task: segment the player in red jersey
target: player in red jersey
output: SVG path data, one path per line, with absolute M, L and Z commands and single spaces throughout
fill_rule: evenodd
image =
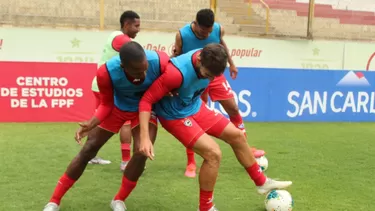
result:
M 201 48 L 210 43 L 219 43 L 223 45 L 227 51 L 229 51 L 223 38 L 225 32 L 223 27 L 219 24 L 215 22 L 215 17 L 213 11 L 210 9 L 201 9 L 196 16 L 196 20 L 180 29 L 178 33 L 176 34 L 174 56 L 182 54 L 194 49 Z M 233 92 L 228 82 L 223 74 L 214 79 L 210 84 L 201 98 L 207 103 L 208 102 L 208 94 L 213 102 L 218 101 L 229 115 L 230 120 L 236 127 L 240 129 L 246 134 L 244 124 L 237 105 L 234 98 Z M 191 149 L 186 149 L 188 161 L 185 173 L 185 176 L 190 177 L 195 177 L 196 173 L 196 167 L 194 153 Z M 228 59 L 230 75 L 234 80 L 237 76 L 238 71 L 231 57 L 229 55 Z M 257 150 L 256 148 L 252 148 L 255 157 L 261 157 L 266 153 L 262 150 Z
M 225 69 L 228 56 L 227 52 L 223 46 L 219 44 L 208 44 L 202 49 L 193 50 L 178 57 L 172 58 L 165 71 L 150 87 L 143 96 L 139 104 L 140 138 L 140 149 L 142 153 L 151 159 L 154 159 L 153 146 L 149 136 L 148 122 L 151 116 L 151 110 L 153 107 L 163 127 L 183 144 L 186 148 L 191 148 L 204 159 L 199 175 L 200 193 L 199 211 L 217 211 L 213 202 L 213 193 L 218 174 L 221 158 L 221 151 L 219 146 L 209 135 L 213 136 L 222 140 L 229 144 L 234 152 L 239 162 L 244 168 L 257 187 L 258 193 L 265 194 L 274 189 L 281 189 L 289 187 L 292 183 L 291 181 L 279 181 L 273 180 L 265 176 L 257 163 L 250 147 L 243 132 L 239 129 L 221 114 L 209 109 L 207 105 L 200 100 L 200 95 L 208 85 L 210 80 L 223 73 Z M 178 96 L 170 97 L 163 97 L 173 90 L 178 91 Z
M 140 16 L 135 12 L 130 10 L 123 13 L 120 18 L 121 31 L 113 31 L 109 36 L 105 45 L 99 62 L 98 63 L 98 68 L 110 59 L 115 56 L 119 54 L 119 51 L 122 45 L 131 40 L 130 38 L 135 38 L 137 34 L 140 30 Z M 125 168 L 130 159 L 131 149 L 131 132 L 130 121 L 127 121 L 121 129 L 120 135 L 121 149 L 122 160 L 120 166 L 120 170 L 124 171 Z M 96 76 L 92 83 L 92 90 L 96 99 L 97 108 L 100 104 L 100 95 L 97 83 Z M 109 164 L 110 161 L 96 157 L 89 161 L 90 164 Z
M 143 94 L 148 88 L 164 71 L 169 59 L 168 55 L 164 52 L 146 51 L 137 42 L 129 42 L 121 47 L 119 56 L 113 58 L 100 67 L 97 72 L 97 79 L 101 97 L 101 102 L 94 116 L 88 121 L 80 124 L 80 128 L 76 134 L 76 140 L 80 143 L 82 138 L 88 136 L 87 140 L 78 155 L 73 159 L 65 172 L 60 178 L 49 202 L 45 207 L 43 211 L 59 211 L 61 200 L 65 194 L 82 175 L 90 159 L 92 159 L 105 143 L 116 133 L 117 133 L 126 121 L 130 119 L 135 151 L 124 172 L 120 189 L 114 198 L 111 202 L 112 209 L 116 211 L 122 211 L 127 210 L 123 201 L 128 194 L 125 189 L 130 189 L 134 188 L 137 180 L 143 172 L 147 157 L 137 151 L 139 142 L 138 109 L 140 100 Z M 150 121 L 150 139 L 154 141 L 156 137 L 157 123 L 155 115 Z

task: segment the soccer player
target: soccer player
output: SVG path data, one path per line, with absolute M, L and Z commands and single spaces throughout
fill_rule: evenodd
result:
M 117 56 L 122 45 L 130 40 L 130 38 L 135 38 L 137 34 L 140 30 L 140 16 L 135 12 L 130 10 L 126 11 L 121 15 L 120 20 L 121 31 L 115 31 L 110 34 L 104 47 L 101 57 L 100 61 L 98 63 L 98 68 L 110 59 L 115 56 Z M 124 171 L 125 168 L 130 159 L 131 149 L 131 132 L 130 121 L 127 121 L 121 129 L 120 136 L 121 148 L 122 160 L 120 164 L 120 170 Z M 99 89 L 97 83 L 96 76 L 92 82 L 92 90 L 96 99 L 96 109 L 100 104 L 100 96 Z M 96 157 L 89 161 L 90 164 L 109 164 L 112 162 Z
M 196 15 L 196 20 L 180 29 L 178 33 L 176 34 L 174 56 L 177 56 L 188 52 L 195 49 L 201 48 L 210 43 L 219 43 L 223 45 L 228 52 L 227 46 L 223 39 L 224 33 L 224 28 L 219 24 L 215 22 L 215 17 L 213 11 L 210 9 L 201 9 Z M 235 101 L 233 93 L 228 82 L 223 74 L 211 81 L 208 87 L 202 96 L 202 98 L 207 104 L 209 94 L 212 101 L 218 101 L 229 115 L 230 120 L 235 126 L 243 131 L 246 137 L 244 124 L 237 105 Z M 194 152 L 190 149 L 186 149 L 188 163 L 186 169 L 185 176 L 190 177 L 196 177 L 196 164 L 194 156 Z M 228 60 L 230 73 L 232 78 L 235 79 L 238 71 L 231 57 L 229 55 Z M 261 157 L 266 153 L 262 150 L 257 150 L 256 148 L 252 148 L 253 152 L 256 157 Z
M 124 172 L 122 181 L 122 185 L 118 193 L 112 201 L 111 206 L 113 210 L 122 211 L 126 209 L 122 199 L 127 196 L 124 184 L 126 184 L 126 188 L 130 189 L 135 186 L 136 182 L 144 170 L 144 166 L 147 159 L 143 154 L 136 152 L 139 141 L 138 110 L 139 102 L 143 94 L 148 88 L 160 75 L 164 70 L 169 60 L 168 56 L 165 52 L 146 51 L 136 42 L 130 41 L 121 47 L 119 56 L 114 57 L 99 68 L 97 72 L 97 79 L 101 97 L 101 103 L 93 117 L 88 122 L 80 123 L 80 127 L 76 134 L 76 140 L 80 143 L 81 139 L 88 135 L 86 142 L 79 153 L 71 162 L 66 171 L 60 178 L 49 202 L 45 207 L 43 211 L 58 211 L 61 199 L 65 194 L 81 176 L 85 169 L 88 163 L 96 154 L 105 143 L 116 133 L 117 133 L 126 121 L 130 120 L 134 141 L 135 151 Z M 150 121 L 150 140 L 155 141 L 157 129 L 157 121 L 155 115 Z
M 242 165 L 257 187 L 258 193 L 265 194 L 273 189 L 280 189 L 285 188 L 291 185 L 292 181 L 277 181 L 266 177 L 263 173 L 256 161 L 252 151 L 243 132 L 239 129 L 221 114 L 209 109 L 207 105 L 203 103 L 200 97 L 203 92 L 212 80 L 223 73 L 226 67 L 228 56 L 226 49 L 221 44 L 208 44 L 202 49 L 193 50 L 180 56 L 172 58 L 165 71 L 151 86 L 144 95 L 141 100 L 139 108 L 140 133 L 140 151 L 150 159 L 154 158 L 153 148 L 152 143 L 149 138 L 149 131 L 148 122 L 150 118 L 152 105 L 155 104 L 155 111 L 162 126 L 177 139 L 187 148 L 191 148 L 204 159 L 199 175 L 200 192 L 199 211 L 216 211 L 213 201 L 213 193 L 218 173 L 221 157 L 221 151 L 218 145 L 209 135 L 213 136 L 222 140 L 229 144 L 233 150 L 240 164 Z M 178 93 L 178 96 L 170 97 L 163 97 L 168 93 L 175 89 Z

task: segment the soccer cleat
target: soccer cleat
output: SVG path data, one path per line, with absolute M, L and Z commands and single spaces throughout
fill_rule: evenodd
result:
M 210 208 L 209 211 L 220 211 L 214 206 Z M 198 207 L 198 211 L 201 211 L 199 209 Z
M 55 204 L 57 203 L 50 202 L 44 207 L 43 211 L 59 211 L 60 209 L 59 205 Z
M 92 159 L 87 163 L 92 164 L 106 165 L 111 163 L 111 161 L 107 160 L 105 160 L 99 157 L 96 157 Z
M 195 178 L 196 176 L 196 165 L 194 164 L 188 164 L 186 168 L 185 175 L 187 177 L 191 178 Z
M 209 211 L 219 211 L 214 205 Z
M 128 161 L 121 161 L 120 166 L 120 170 L 123 172 L 125 169 L 128 163 Z
M 292 182 L 290 181 L 279 181 L 268 178 L 267 179 L 264 185 L 260 186 L 257 186 L 258 192 L 260 194 L 265 194 L 275 189 L 285 189 L 292 185 Z
M 264 150 L 260 150 L 256 148 L 252 147 L 251 149 L 252 149 L 253 154 L 255 158 L 257 158 L 261 157 L 265 155 L 265 151 Z
M 112 200 L 110 206 L 113 211 L 126 211 L 127 209 L 124 202 L 120 200 Z

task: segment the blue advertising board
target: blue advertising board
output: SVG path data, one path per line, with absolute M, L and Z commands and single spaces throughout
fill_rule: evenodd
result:
M 257 68 L 239 68 L 239 73 L 237 79 L 233 80 L 229 77 L 229 71 L 225 73 L 228 81 L 235 95 L 241 115 L 245 121 L 267 122 L 278 121 L 292 121 L 297 122 L 301 121 L 320 122 L 346 122 L 375 121 L 375 94 L 374 90 L 375 82 L 375 72 L 357 71 L 329 70 L 283 69 Z M 210 102 L 209 105 L 224 114 L 226 114 L 224 109 L 220 106 L 218 102 Z

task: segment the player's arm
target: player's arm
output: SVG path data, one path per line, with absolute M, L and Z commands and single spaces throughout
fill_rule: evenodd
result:
M 233 61 L 228 48 L 225 41 L 224 41 L 223 37 L 225 33 L 224 29 L 221 25 L 220 27 L 220 32 L 221 30 L 220 39 L 220 44 L 222 44 L 226 50 L 228 57 L 228 61 L 230 68 L 229 67 L 230 73 L 232 78 L 235 79 L 237 76 L 238 71 Z
M 105 119 L 109 116 L 114 106 L 114 96 L 112 83 L 108 72 L 105 64 L 98 69 L 97 74 L 97 81 L 100 92 L 101 102 L 94 115 L 89 121 L 88 125 L 90 129 L 92 129 L 98 125 Z
M 173 90 L 177 89 L 181 86 L 182 82 L 182 76 L 180 72 L 171 64 L 169 64 L 164 72 L 149 88 L 145 93 L 142 98 L 139 105 L 139 111 L 140 131 L 140 135 L 141 141 L 149 140 L 149 122 L 151 115 L 152 105 L 156 103 L 160 100 L 167 94 Z
M 118 52 L 119 52 L 121 47 L 126 43 L 132 40 L 126 35 L 124 34 L 116 36 L 114 39 L 113 39 L 111 44 L 113 49 Z
M 182 40 L 180 32 L 177 32 L 176 35 L 175 40 L 175 44 L 173 53 L 172 57 L 174 57 L 178 56 L 182 54 Z

